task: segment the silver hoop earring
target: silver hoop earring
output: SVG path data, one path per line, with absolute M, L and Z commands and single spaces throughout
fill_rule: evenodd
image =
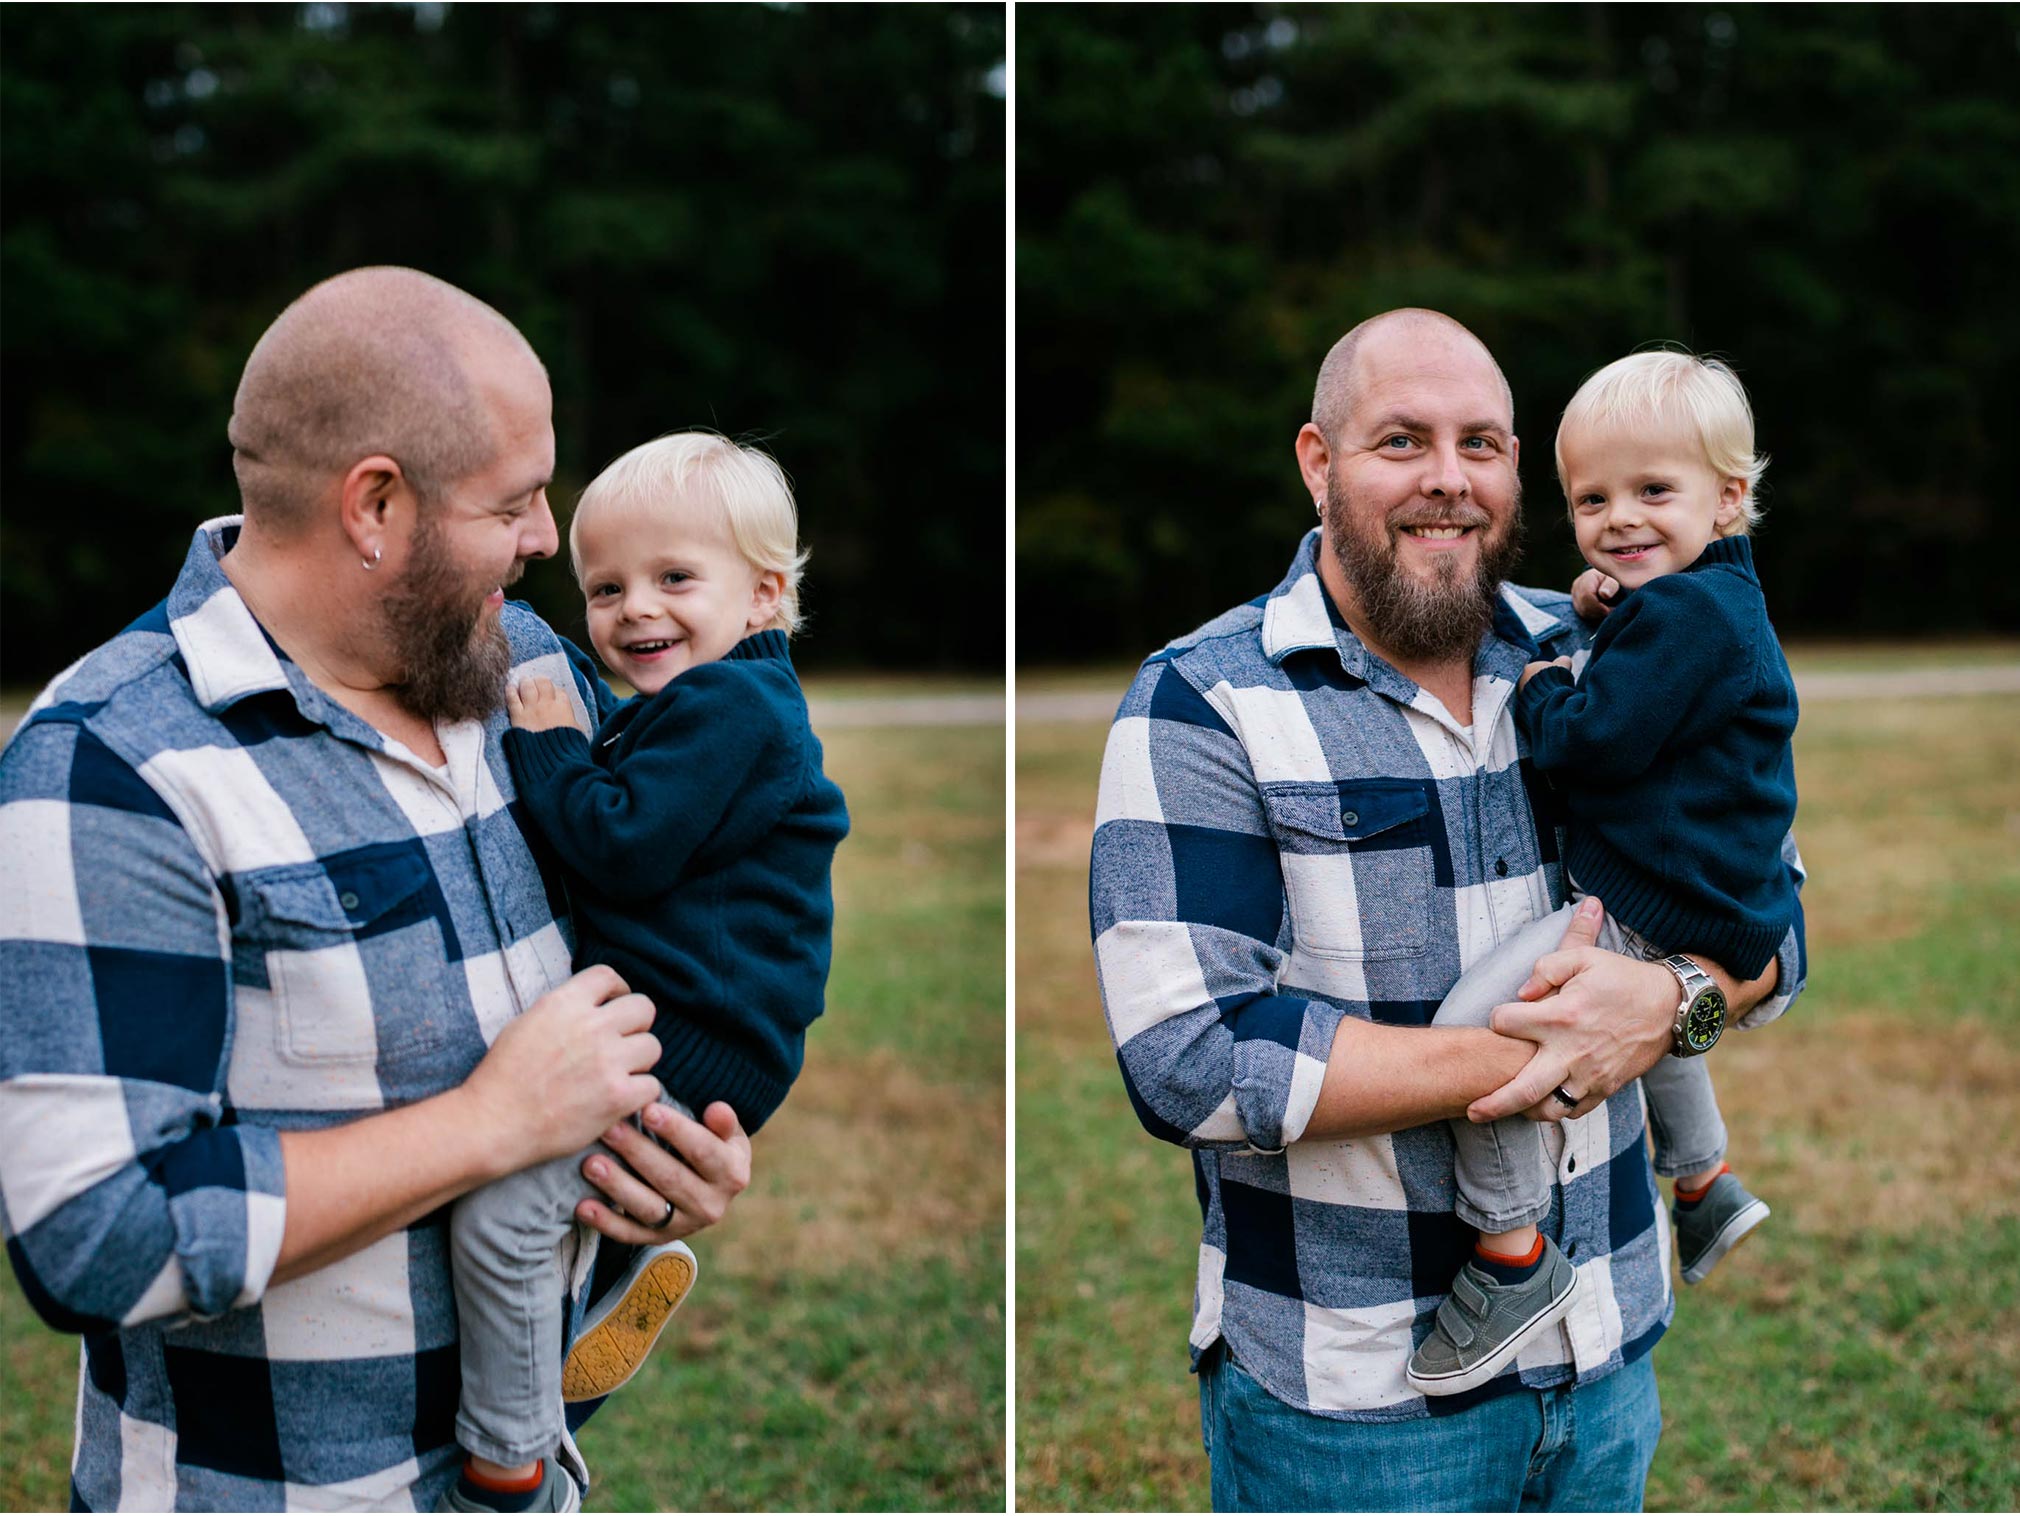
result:
M 368 571 L 376 570 L 382 558 L 382 547 L 375 546 L 372 556 L 367 560 L 361 560 L 363 568 Z

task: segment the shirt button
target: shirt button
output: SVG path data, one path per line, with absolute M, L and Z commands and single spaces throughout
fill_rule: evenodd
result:
M 1567 1173 L 1576 1173 L 1577 1164 L 1575 1157 L 1567 1159 Z
M 1354 826 L 1358 824 L 1359 820 L 1358 814 L 1353 811 L 1345 811 L 1342 816 L 1342 821 L 1345 826 Z
M 340 897 L 340 906 L 348 912 L 356 910 L 360 904 L 358 895 L 352 892 L 344 892 Z
M 1501 858 L 1496 858 L 1494 865 L 1494 869 L 1497 877 L 1506 877 L 1508 871 L 1505 859 Z

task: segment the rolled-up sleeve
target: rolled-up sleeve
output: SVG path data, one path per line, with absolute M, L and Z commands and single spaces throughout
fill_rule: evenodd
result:
M 132 766 L 76 719 L 31 720 L 0 756 L 0 1041 L 0 1210 L 10 1262 L 37 1313 L 60 1330 L 97 1331 L 159 1318 L 214 1317 L 262 1296 L 278 1255 L 286 1207 L 278 1133 L 235 1122 L 223 1089 L 232 1020 L 229 914 L 209 868 L 170 809 Z
M 1333 1034 L 1344 1011 L 1328 1002 L 1276 993 L 1288 937 L 1283 876 L 1251 765 L 1230 724 L 1170 661 L 1158 658 L 1142 669 L 1111 727 L 1100 783 L 1090 871 L 1090 918 L 1104 1011 L 1130 1098 L 1147 1131 L 1187 1147 L 1275 1151 L 1300 1138 L 1317 1101 Z

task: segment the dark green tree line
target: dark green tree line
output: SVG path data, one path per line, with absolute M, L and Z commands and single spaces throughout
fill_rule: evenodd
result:
M 602 463 L 656 433 L 699 424 L 769 447 L 795 479 L 810 548 L 808 663 L 1001 666 L 1004 216 L 1003 13 L 998 6 L 8 5 L 0 16 L 0 484 L 5 506 L 3 678 L 39 682 L 163 595 L 198 521 L 236 508 L 224 430 L 240 366 L 264 325 L 315 280 L 360 263 L 408 263 L 455 282 L 500 308 L 528 334 L 554 378 L 561 511 Z M 563 571 L 534 572 L 522 584 L 559 627 L 580 629 L 580 604 Z
M 1551 460 L 1556 417 L 1583 375 L 1642 344 L 1664 339 L 1729 357 L 1749 386 L 1769 467 L 1760 553 L 1777 622 L 1785 631 L 1866 633 L 2020 628 L 2020 585 L 1998 548 L 2004 455 L 2020 373 L 2020 90 L 2020 7 L 1992 6 L 1161 5 L 1029 8 L 1018 13 L 1018 637 L 1022 660 L 1140 653 L 1274 581 L 1311 512 L 1289 451 L 1321 357 L 1335 337 L 1367 315 L 1402 303 L 1443 308 L 1481 333 L 1514 386 L 1531 531 L 1526 577 L 1563 584 L 1577 568 Z

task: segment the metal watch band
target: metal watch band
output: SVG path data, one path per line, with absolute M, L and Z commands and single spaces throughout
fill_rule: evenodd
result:
M 1676 953 L 1659 961 L 1678 980 L 1680 999 L 1672 1022 L 1672 1054 L 1678 1057 L 1700 1056 L 1716 1043 L 1722 1034 L 1725 1009 L 1724 996 L 1715 982 L 1693 959 Z M 1716 996 L 1719 1016 L 1718 1024 L 1709 1040 L 1699 1046 L 1692 1043 L 1687 1032 L 1691 1010 L 1708 990 Z

